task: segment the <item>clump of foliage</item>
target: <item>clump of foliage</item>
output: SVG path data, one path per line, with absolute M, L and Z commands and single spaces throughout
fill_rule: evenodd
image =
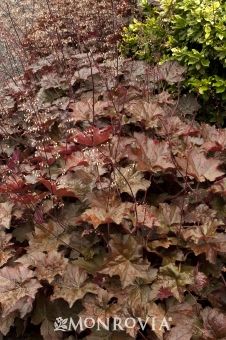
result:
M 39 11 L 34 23 L 26 33 L 24 41 L 24 46 L 33 57 L 38 56 L 48 55 L 50 51 L 50 46 L 56 46 L 60 51 L 66 46 L 79 47 L 88 51 L 91 49 L 97 51 L 110 52 L 110 48 L 114 49 L 119 38 L 122 27 L 128 23 L 128 20 L 134 9 L 133 1 L 129 0 L 116 1 L 102 0 L 98 1 L 94 0 L 84 0 L 80 1 L 70 0 L 44 0 L 44 10 Z
M 42 339 L 46 340 L 145 339 L 175 340 L 179 337 L 189 340 L 223 340 L 226 336 L 226 317 L 225 308 L 226 278 L 225 272 L 226 250 L 226 130 L 195 121 L 199 105 L 192 95 L 173 94 L 168 91 L 169 87 L 179 88 L 185 77 L 185 68 L 173 61 L 154 66 L 141 61 L 119 58 L 113 43 L 107 46 L 115 51 L 106 55 L 106 40 L 96 40 L 104 47 L 91 52 L 85 47 L 96 42 L 82 40 L 77 49 L 64 40 L 61 29 L 56 31 L 50 29 L 53 45 L 36 54 L 34 49 L 22 49 L 19 55 L 23 72 L 17 75 L 11 74 L 0 94 L 0 321 L 0 332 L 4 339 Z M 70 316 L 76 324 L 78 317 L 100 319 L 106 324 L 109 317 L 132 318 L 148 321 L 143 330 L 139 325 L 119 331 L 106 331 L 93 328 L 68 332 L 54 331 L 54 323 L 57 317 L 67 321 Z M 164 316 L 170 323 L 170 330 L 159 326 Z M 154 329 L 151 318 L 157 319 Z
M 6 87 L 1 101 L 0 184 L 0 240 L 1 244 L 0 269 L 0 302 L 1 306 L 0 331 L 8 338 L 27 338 L 37 336 L 46 340 L 81 338 L 86 339 L 104 338 L 105 332 L 91 329 L 86 332 L 53 332 L 55 318 L 73 316 L 76 322 L 78 316 L 106 319 L 114 316 L 139 318 L 156 317 L 158 321 L 165 317 L 171 320 L 171 329 L 167 331 L 157 326 L 153 330 L 149 321 L 143 332 L 139 327 L 125 329 L 125 332 L 109 332 L 107 336 L 125 339 L 175 339 L 180 335 L 186 334 L 187 339 L 223 339 L 226 335 L 225 295 L 226 221 L 226 194 L 225 168 L 226 162 L 226 130 L 203 124 L 199 124 L 193 119 L 199 106 L 192 96 L 182 96 L 176 99 L 165 90 L 165 84 L 177 84 L 183 80 L 184 69 L 176 63 L 169 62 L 157 67 L 151 67 L 142 62 L 121 59 L 105 60 L 99 55 L 80 54 L 75 51 L 68 50 L 64 60 L 71 72 L 70 81 L 58 68 L 53 54 L 43 58 L 29 67 L 24 74 Z
M 63 52 L 66 47 L 77 48 L 82 52 L 93 51 L 111 54 L 118 54 L 118 50 L 117 46 L 121 36 L 122 27 L 128 24 L 131 16 L 134 16 L 135 9 L 134 0 L 123 0 L 119 2 L 114 0 L 84 0 L 80 1 L 72 0 L 2 0 L 0 6 L 0 38 L 1 42 L 0 57 L 0 79 L 1 83 L 5 80 L 11 79 L 16 76 L 25 71 L 27 65 L 42 57 L 50 54 L 54 54 L 62 69 L 65 57 Z M 69 71 L 64 69 L 65 72 Z
M 124 32 L 124 42 L 122 49 L 124 53 L 134 55 L 138 58 L 147 60 L 151 62 L 158 62 L 161 60 L 177 60 L 183 65 L 187 67 L 187 76 L 185 84 L 189 89 L 198 93 L 206 105 L 207 103 L 212 105 L 213 113 L 209 107 L 205 112 L 212 121 L 222 122 L 225 117 L 226 87 L 226 81 L 223 75 L 225 71 L 226 61 L 226 37 L 225 32 L 226 10 L 226 4 L 224 0 L 184 0 L 180 1 L 174 0 L 161 0 L 149 5 L 150 1 L 142 0 L 143 8 L 143 19 L 139 20 L 135 19 Z

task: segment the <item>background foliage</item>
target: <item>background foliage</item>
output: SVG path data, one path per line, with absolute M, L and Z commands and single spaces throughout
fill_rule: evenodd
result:
M 206 119 L 214 122 L 223 123 L 225 116 L 226 86 L 226 81 L 224 76 L 226 61 L 226 38 L 225 33 L 226 11 L 226 5 L 225 1 L 193 0 L 173 1 L 175 0 L 162 0 L 158 2 L 149 2 L 145 0 L 142 3 L 143 19 L 139 20 L 135 19 L 124 32 L 122 51 L 127 54 L 136 56 L 139 59 L 144 59 L 150 62 L 158 62 L 161 60 L 176 60 L 187 67 L 187 76 L 184 84 L 189 89 L 198 93 L 204 103 L 203 106 L 208 105 L 208 110 L 204 110 Z

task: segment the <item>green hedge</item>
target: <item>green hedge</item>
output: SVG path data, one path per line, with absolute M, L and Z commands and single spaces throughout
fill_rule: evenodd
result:
M 124 54 L 136 56 L 137 58 L 155 62 L 172 59 L 178 61 L 187 67 L 187 78 L 185 83 L 185 87 L 194 92 L 198 93 L 204 102 L 210 104 L 209 107 L 210 120 L 215 121 L 223 120 L 226 98 L 226 81 L 223 75 L 225 71 L 226 59 L 226 31 L 225 27 L 226 19 L 226 4 L 225 0 L 214 1 L 208 0 L 161 0 L 155 5 L 149 5 L 150 1 L 146 0 L 141 0 L 143 19 L 137 20 L 136 18 L 128 27 L 124 29 L 123 42 L 121 49 Z

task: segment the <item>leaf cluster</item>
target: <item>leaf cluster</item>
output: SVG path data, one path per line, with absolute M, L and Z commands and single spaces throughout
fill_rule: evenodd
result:
M 203 102 L 204 110 L 208 120 L 220 123 L 224 122 L 225 114 L 226 82 L 223 75 L 225 70 L 226 50 L 225 26 L 226 14 L 225 1 L 198 1 L 194 0 L 174 1 L 162 0 L 153 5 L 146 1 L 142 2 L 143 19 L 135 19 L 124 31 L 122 50 L 126 55 L 131 54 L 140 59 L 144 59 L 153 62 L 159 62 L 160 60 L 176 60 L 187 68 L 187 75 L 185 83 L 186 87 L 194 92 L 198 93 Z M 207 103 L 212 105 L 212 115 L 210 109 L 208 111 L 204 108 Z
M 188 95 L 174 96 L 167 91 L 168 85 L 177 86 L 184 80 L 185 69 L 175 62 L 169 61 L 159 66 L 151 66 L 141 61 L 120 58 L 107 60 L 102 54 L 81 53 L 67 48 L 64 52 L 64 62 L 70 73 L 64 73 L 54 53 L 42 58 L 27 67 L 23 75 L 8 84 L 2 93 L 0 123 L 0 246 L 0 332 L 7 338 L 69 339 L 78 337 L 82 339 L 128 339 L 139 338 L 175 340 L 179 335 L 186 339 L 222 339 L 226 337 L 225 317 L 226 191 L 225 169 L 226 131 L 194 120 L 199 107 L 195 97 Z M 143 332 L 138 326 L 118 333 L 99 332 L 94 329 L 85 332 L 63 333 L 52 330 L 57 317 L 65 319 L 71 316 L 99 318 L 104 321 L 115 316 L 123 318 L 134 317 L 145 321 L 148 316 L 160 321 L 165 317 L 170 321 L 171 329 L 167 331 L 159 326 L 153 329 L 150 320 Z

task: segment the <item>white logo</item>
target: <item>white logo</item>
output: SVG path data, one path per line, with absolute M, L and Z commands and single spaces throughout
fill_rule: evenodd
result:
M 62 331 L 66 332 L 68 329 L 67 322 L 68 324 L 68 318 L 64 319 L 62 317 L 58 317 L 54 323 L 54 331 Z
M 170 326 L 169 322 L 173 320 L 169 316 L 168 320 L 164 317 L 159 323 L 157 327 L 156 321 L 157 317 L 147 317 L 145 321 L 140 318 L 126 318 L 122 319 L 118 317 L 111 318 L 111 323 L 108 317 L 105 321 L 100 318 L 95 319 L 91 317 L 87 317 L 83 319 L 80 317 L 76 324 L 72 317 L 63 319 L 62 317 L 57 317 L 54 323 L 54 331 L 61 331 L 65 332 L 79 329 L 81 331 L 88 328 L 95 328 L 99 331 L 104 329 L 106 330 L 121 331 L 139 326 L 143 331 L 148 323 L 151 327 L 154 332 L 157 328 L 158 329 L 164 332 L 166 330 L 170 330 Z

